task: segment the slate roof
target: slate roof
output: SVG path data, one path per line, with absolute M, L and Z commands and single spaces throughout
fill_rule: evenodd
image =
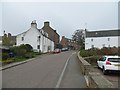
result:
M 116 36 L 120 36 L 120 29 L 116 29 L 118 30 L 109 30 L 95 31 L 86 31 L 86 37 L 103 37 Z

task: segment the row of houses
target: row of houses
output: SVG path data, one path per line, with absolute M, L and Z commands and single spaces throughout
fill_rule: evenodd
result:
M 74 50 L 79 50 L 80 47 L 77 42 L 71 39 L 67 38 L 64 36 L 62 36 L 62 38 L 60 42 L 63 48 L 66 48 Z
M 4 36 L 0 37 L 0 44 L 4 43 L 5 44 L 9 43 L 9 44 L 18 46 L 22 44 L 30 44 L 33 48 L 34 51 L 38 52 L 40 51 L 44 53 L 46 52 L 50 52 L 54 50 L 57 46 L 59 44 L 61 44 L 63 48 L 69 47 L 67 48 L 72 49 L 80 50 L 79 49 L 80 47 L 74 40 L 66 38 L 65 36 L 62 36 L 61 42 L 60 40 L 60 36 L 57 32 L 57 31 L 52 28 L 51 27 L 49 22 L 44 22 L 44 26 L 40 29 L 37 28 L 37 24 L 35 19 L 34 21 L 31 22 L 31 27 L 26 31 L 22 33 L 15 36 L 12 36 L 9 32 L 8 35 L 4 32 Z M 85 41 L 84 44 L 85 42 L 85 49 L 95 48 L 112 47 L 120 47 L 120 30 L 118 29 L 109 30 L 105 30 L 89 31 L 85 29 L 86 30 L 83 30 Z
M 57 30 L 52 29 L 49 24 L 49 22 L 44 22 L 44 25 L 42 29 L 38 29 L 37 26 L 36 20 L 35 20 L 33 21 L 32 21 L 30 29 L 29 29 L 25 32 L 22 33 L 16 36 L 16 45 L 18 46 L 22 44 L 30 44 L 33 48 L 34 51 L 38 52 L 42 52 L 44 53 L 53 51 L 56 46 L 59 42 L 60 35 L 59 37 L 59 34 L 55 31 Z
M 34 21 L 31 22 L 31 27 L 26 31 L 19 34 L 15 36 L 12 36 L 10 33 L 6 34 L 4 30 L 4 36 L 0 37 L 3 39 L 1 39 L 1 43 L 3 43 L 3 45 L 7 46 L 9 45 L 14 46 L 18 46 L 22 44 L 28 44 L 32 46 L 34 51 L 37 52 L 42 52 L 44 53 L 53 51 L 55 48 L 59 48 L 61 49 L 60 45 L 61 47 L 61 44 L 63 48 L 76 49 L 78 49 L 77 43 L 71 39 L 65 38 L 65 36 L 62 37 L 61 42 L 60 40 L 60 36 L 57 32 L 56 30 L 55 30 L 51 27 L 49 22 L 44 22 L 44 26 L 40 29 L 37 28 L 37 24 L 35 19 Z

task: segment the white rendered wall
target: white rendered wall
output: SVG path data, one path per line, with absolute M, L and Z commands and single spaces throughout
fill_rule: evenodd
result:
M 110 47 L 108 46 L 113 47 L 115 46 L 116 47 L 120 46 L 120 44 L 118 44 L 119 40 L 118 42 L 119 39 L 117 38 L 120 38 L 120 36 L 118 37 L 119 36 L 114 36 L 112 37 L 97 37 L 85 38 L 85 49 L 89 49 L 93 47 L 91 46 L 94 45 L 94 47 L 99 48 L 103 48 L 103 43 L 105 46 L 106 47 Z M 110 38 L 109 42 L 108 39 L 108 38 Z M 93 39 L 93 41 L 90 40 Z
M 27 32 L 17 35 L 17 39 L 16 37 L 17 41 L 16 39 L 17 43 L 17 47 L 18 46 L 22 44 L 30 44 L 33 48 L 33 50 L 38 52 L 40 50 L 36 47 L 39 45 L 40 45 L 40 48 L 41 52 L 45 53 L 48 52 L 48 46 L 51 46 L 52 48 L 51 52 L 52 51 L 54 50 L 54 42 L 49 39 L 41 34 L 38 30 L 39 29 L 34 28 L 30 28 Z M 38 36 L 40 36 L 40 40 L 39 41 Z M 24 37 L 24 39 L 22 42 L 22 37 Z

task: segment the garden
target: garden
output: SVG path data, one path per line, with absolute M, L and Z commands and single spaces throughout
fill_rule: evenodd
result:
M 102 56 L 107 55 L 119 55 L 120 56 L 119 50 L 120 52 L 120 46 L 119 48 L 115 47 L 108 47 L 110 48 L 105 47 L 101 49 L 95 48 L 90 49 L 86 50 L 81 50 L 80 52 L 80 56 L 81 56 L 92 65 L 95 66 L 96 66 L 96 63 L 98 59 Z
M 27 44 L 23 45 L 25 44 L 23 44 L 19 46 L 15 46 L 8 49 L 2 49 L 2 58 L 1 59 L 3 60 L 0 60 L 2 63 L 2 65 L 5 65 L 10 63 L 23 61 L 28 59 L 36 57 L 36 56 L 41 54 L 42 53 L 34 52 L 33 53 L 33 49 L 31 45 Z

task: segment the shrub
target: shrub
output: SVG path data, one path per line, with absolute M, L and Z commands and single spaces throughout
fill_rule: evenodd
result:
M 14 52 L 16 55 L 17 56 L 26 57 L 26 54 L 30 52 L 32 52 L 33 49 L 31 45 L 27 44 L 24 45 L 23 43 L 22 45 L 10 48 L 10 51 Z
M 28 52 L 31 52 L 33 49 L 31 45 L 27 44 L 23 45 L 25 44 L 23 44 L 19 46 L 20 48 L 24 49 Z
M 84 59 L 92 65 L 97 65 L 97 60 L 102 56 L 93 56 L 91 57 L 90 57 L 86 59 Z
M 81 49 L 80 54 L 82 57 L 87 57 L 88 55 L 88 51 L 82 50 Z
M 120 55 L 119 50 L 120 52 L 120 48 L 112 47 L 114 48 L 109 48 L 103 47 L 105 48 L 99 49 L 95 48 L 86 50 L 81 50 L 80 54 L 82 57 L 86 57 L 100 55 Z
M 34 54 L 32 53 L 26 53 L 25 56 L 25 58 L 33 58 L 34 56 Z
M 5 60 L 9 58 L 9 54 L 7 53 L 2 53 L 2 60 Z

